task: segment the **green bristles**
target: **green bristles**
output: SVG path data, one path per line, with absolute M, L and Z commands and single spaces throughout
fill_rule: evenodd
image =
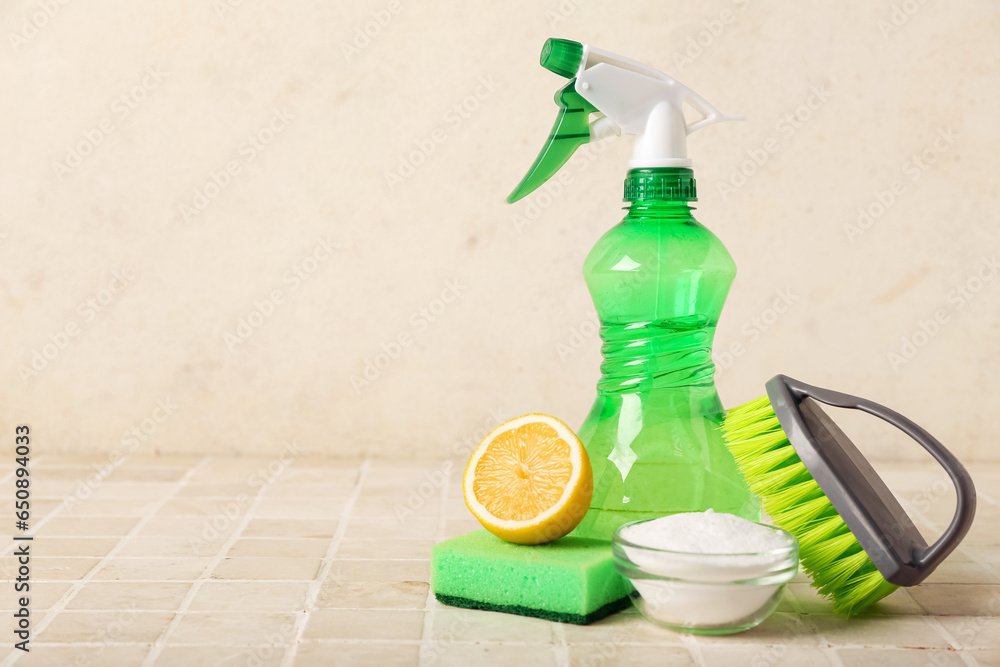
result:
M 727 411 L 722 428 L 727 443 L 752 491 L 760 497 L 764 509 L 776 525 L 793 534 L 798 539 L 801 564 L 821 594 L 832 599 L 834 611 L 848 615 L 856 614 L 895 591 L 897 587 L 884 579 L 808 471 L 789 442 L 766 396 Z

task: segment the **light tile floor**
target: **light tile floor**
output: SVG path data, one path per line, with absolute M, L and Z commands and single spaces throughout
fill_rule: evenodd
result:
M 3 583 L 0 665 L 195 667 L 205 665 L 276 667 L 326 665 L 578 665 L 831 666 L 927 667 L 1000 664 L 1000 465 L 972 467 L 981 496 L 977 521 L 964 544 L 924 585 L 899 591 L 864 616 L 848 620 L 834 616 L 801 576 L 787 587 L 781 608 L 759 627 L 742 634 L 723 637 L 694 637 L 656 628 L 629 610 L 585 628 L 534 619 L 450 608 L 437 603 L 429 591 L 429 549 L 435 542 L 479 527 L 462 503 L 456 460 L 381 461 L 134 458 L 113 469 L 99 460 L 38 458 L 33 465 L 32 652 L 12 650 L 15 563 L 10 542 L 0 552 Z M 890 466 L 884 475 L 929 537 L 941 531 L 950 517 L 953 500 L 945 475 L 930 467 Z M 12 471 L 0 467 L 0 487 L 13 495 Z M 13 528 L 14 516 L 3 514 L 0 523 Z

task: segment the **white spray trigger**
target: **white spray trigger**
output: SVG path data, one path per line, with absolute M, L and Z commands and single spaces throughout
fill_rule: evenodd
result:
M 576 76 L 575 90 L 605 116 L 591 123 L 591 135 L 594 140 L 618 134 L 635 135 L 633 154 L 629 168 L 690 167 L 692 162 L 687 156 L 686 137 L 690 134 L 709 125 L 726 121 L 745 120 L 745 116 L 723 114 L 694 91 L 668 75 L 637 61 L 584 44 L 583 53 Z M 685 102 L 704 117 L 688 125 L 683 115 Z

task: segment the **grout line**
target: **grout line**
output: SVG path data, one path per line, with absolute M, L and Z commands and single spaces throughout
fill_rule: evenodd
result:
M 965 649 L 954 638 L 944 627 L 936 616 L 926 615 L 928 622 L 940 636 L 948 642 L 955 653 L 965 664 L 971 667 L 978 667 L 978 661 L 971 657 Z
M 289 614 L 302 612 L 302 608 L 286 608 L 284 609 L 258 609 L 254 610 L 234 609 L 211 609 L 187 610 L 186 615 L 208 614 L 229 615 L 264 614 Z M 397 612 L 422 612 L 422 609 L 409 609 L 397 607 L 336 607 L 336 611 L 352 611 L 367 612 L 374 611 Z M 129 609 L 129 612 L 139 615 L 144 614 L 176 613 L 178 608 L 139 608 Z M 121 607 L 116 608 L 94 609 L 70 609 L 66 610 L 74 613 L 85 614 L 104 614 L 115 611 L 121 611 Z M 241 581 L 221 580 L 213 580 L 212 583 L 280 583 L 287 584 L 304 582 L 245 580 Z M 156 583 L 181 583 L 190 584 L 195 582 L 152 582 Z M 99 580 L 89 582 L 93 584 L 109 583 Z M 7 613 L 13 610 L 0 610 Z M 38 611 L 50 611 L 50 608 Z M 136 583 L 129 581 L 123 583 Z
M 428 562 L 430 558 L 343 558 L 337 560 L 364 562 L 381 562 L 385 561 L 402 562 Z M 90 560 L 103 558 L 107 555 L 77 556 L 68 555 L 64 556 L 53 555 L 33 557 L 31 562 L 57 560 Z M 208 558 L 208 556 L 200 556 L 193 554 L 180 554 L 169 556 L 119 556 L 125 558 L 136 560 L 157 560 L 190 558 L 194 559 L 201 558 Z M 322 560 L 324 556 L 320 555 L 310 556 L 287 556 L 275 555 L 273 556 L 235 556 L 232 558 L 258 559 L 269 558 L 291 559 Z M 69 579 L 53 579 L 49 580 L 38 578 L 31 579 L 39 583 L 52 583 L 72 580 Z M 289 579 L 277 579 L 281 581 L 308 581 L 308 579 L 301 580 Z M 144 581 L 172 581 L 170 580 L 152 579 Z M 176 536 L 176 539 L 183 539 L 184 536 Z M 982 585 L 980 584 L 957 584 L 961 585 Z M 125 539 L 125 535 L 116 539 Z
M 555 656 L 555 660 L 558 667 L 571 667 L 569 652 L 569 647 L 566 638 L 565 625 L 560 622 L 555 622 L 552 627 L 554 636 L 556 640 L 556 644 L 553 648 L 553 652 Z
M 232 532 L 225 540 L 215 555 L 211 557 L 209 562 L 191 586 L 171 620 L 151 646 L 140 667 L 148 667 L 154 664 L 162 652 L 165 642 L 176 628 L 188 610 L 194 598 L 219 564 L 225 559 L 227 553 L 239 538 L 253 517 L 253 512 L 262 499 L 263 494 L 287 469 L 287 467 L 272 476 L 260 487 L 238 523 Z M 252 471 L 251 476 L 258 474 Z
M 334 645 L 343 644 L 365 646 L 396 645 L 421 646 L 422 639 L 374 638 L 327 638 L 306 639 L 299 643 L 308 643 Z M 873 650 L 922 652 L 927 651 L 947 652 L 959 656 L 967 655 L 973 657 L 973 650 L 967 649 L 956 650 L 951 648 L 911 648 L 895 644 L 844 643 L 828 649 Z M 510 646 L 555 649 L 554 643 L 541 641 L 522 641 L 515 639 L 486 639 L 475 638 L 466 640 L 456 639 L 452 645 L 469 646 Z M 784 648 L 788 647 L 823 652 L 823 647 L 784 644 L 779 641 L 763 643 L 745 640 L 739 643 L 705 644 L 700 646 L 711 648 L 715 646 L 736 649 Z M 97 646 L 148 647 L 150 642 L 132 641 L 97 641 L 43 642 L 32 640 L 32 645 L 45 646 Z M 231 642 L 222 639 L 212 643 L 171 642 L 169 647 L 221 647 L 246 648 L 253 646 L 271 646 L 292 647 L 290 643 L 272 643 L 265 640 L 258 644 L 249 644 L 243 641 Z M 689 648 L 682 640 L 677 641 L 643 642 L 616 641 L 614 646 L 654 649 L 658 647 L 677 648 Z M 609 645 L 607 640 L 575 641 L 572 646 L 600 647 Z M 839 660 L 833 666 L 841 667 Z
M 836 653 L 834 644 L 819 629 L 818 625 L 814 625 L 810 628 L 819 640 L 817 647 L 819 652 L 822 653 L 833 667 L 844 667 L 839 655 Z M 804 612 L 799 600 L 791 593 L 790 589 L 786 586 L 785 591 L 797 613 L 798 619 L 810 624 L 808 618 L 808 614 Z M 818 592 L 810 580 L 809 585 L 812 590 Z
M 185 583 L 190 584 L 196 583 L 199 579 L 95 579 L 93 583 L 107 583 L 138 584 L 142 583 L 179 584 Z M 214 581 L 225 583 L 253 583 L 257 582 L 270 583 L 303 584 L 312 581 L 311 579 L 255 579 L 219 578 Z M 77 580 L 37 580 L 33 578 L 32 584 L 64 584 L 71 583 Z M 371 608 L 371 609 L 394 610 L 408 610 L 400 607 L 392 607 L 388 608 Z M 319 559 L 296 559 L 294 560 L 320 560 Z M 369 609 L 369 607 L 357 608 L 360 609 Z M 210 560 L 206 557 L 200 560 Z M 412 611 L 421 609 L 407 609 Z
M 402 639 L 320 638 L 305 640 L 301 642 L 325 645 L 388 646 L 400 645 L 420 646 L 422 639 Z M 499 647 L 508 646 L 537 648 L 542 649 L 555 647 L 552 643 L 499 639 L 472 639 L 468 640 L 456 640 L 453 644 L 464 646 L 482 646 Z M 240 648 L 275 646 L 289 648 L 293 645 L 288 643 L 275 644 L 265 641 L 259 644 L 250 644 L 243 642 L 228 643 L 223 640 L 210 643 L 171 642 L 170 647 L 188 647 L 209 648 L 213 647 Z M 110 646 L 131 647 L 148 647 L 150 642 L 81 641 L 77 642 L 38 642 L 38 646 L 71 646 L 94 647 Z M 625 642 L 618 642 L 616 646 L 654 649 L 658 647 L 684 648 L 682 644 L 662 642 L 657 643 Z M 573 646 L 598 647 L 607 646 L 607 641 L 595 641 L 591 642 L 576 642 Z M 755 648 L 761 644 L 732 644 L 733 648 Z M 879 648 L 902 650 L 899 646 L 893 645 Z M 872 648 L 867 646 L 857 645 L 848 648 Z
M 124 515 L 126 514 L 90 515 L 79 514 L 72 518 L 77 519 L 100 520 L 134 519 L 141 518 L 141 514 Z M 215 513 L 207 514 L 177 514 L 161 515 L 155 518 L 162 519 L 184 519 L 191 520 L 210 519 L 214 517 Z M 327 522 L 337 520 L 338 516 L 328 516 L 303 519 L 290 519 L 294 521 Z M 255 519 L 286 522 L 290 520 L 285 517 L 279 516 L 255 515 Z M 68 538 L 66 537 L 76 538 L 117 537 L 113 535 L 62 535 L 51 537 Z M 316 498 L 301 498 L 298 503 L 306 503 L 316 500 Z M 153 537 L 180 537 L 180 535 L 159 535 Z M 196 501 L 210 501 L 219 499 L 200 498 Z M 13 519 L 13 515 L 9 515 L 1 518 Z M 276 537 L 273 539 L 290 539 L 288 538 Z M 360 517 L 377 519 L 380 517 Z M 290 507 L 289 511 L 294 511 L 294 507 Z M 256 538 L 260 539 L 272 539 L 270 538 Z M 233 498 L 228 499 L 231 503 Z
M 121 537 L 116 545 L 92 568 L 82 577 L 74 582 L 71 586 L 49 610 L 41 620 L 33 629 L 33 633 L 36 637 L 45 630 L 83 588 L 125 544 L 129 538 L 137 534 L 153 517 L 158 510 L 165 504 L 181 489 L 188 479 L 211 459 L 206 457 L 188 471 L 181 479 L 174 483 L 172 490 L 152 507 L 148 513 L 125 535 Z M 24 653 L 15 651 L 9 655 L 0 663 L 0 667 L 8 667 L 16 663 Z
M 826 657 L 832 667 L 844 667 L 843 661 L 841 659 L 834 646 L 832 645 L 826 647 L 820 646 L 819 651 Z
M 90 560 L 102 558 L 106 556 L 96 554 L 91 556 L 79 555 L 56 555 L 33 557 L 31 561 L 66 560 Z M 390 561 L 407 562 L 428 562 L 430 558 L 339 558 L 343 561 L 376 562 Z M 208 558 L 208 556 L 198 556 L 194 554 L 180 554 L 169 556 L 120 556 L 126 558 L 138 560 L 156 560 L 185 558 Z M 310 556 L 288 556 L 274 555 L 272 556 L 234 556 L 234 558 L 258 559 L 265 558 L 282 558 L 322 560 L 324 556 L 320 555 Z M 52 580 L 36 579 L 32 581 L 43 582 L 50 582 L 69 581 L 57 579 Z M 74 539 L 72 538 L 58 538 L 46 537 L 45 540 L 60 539 Z M 175 536 L 175 539 L 182 539 L 186 536 Z M 123 539 L 127 536 L 120 536 L 116 539 Z M 283 581 L 294 581 L 296 580 L 279 579 Z M 165 581 L 157 579 L 147 581 Z M 982 585 L 980 584 L 966 584 L 970 585 Z
M 290 648 L 285 652 L 281 663 L 282 667 L 290 667 L 294 661 L 304 631 L 318 600 L 323 584 L 332 568 L 334 560 L 342 542 L 351 518 L 351 513 L 358 498 L 371 466 L 371 459 L 365 459 L 361 465 L 352 491 L 343 509 L 337 529 L 323 558 L 317 574 L 310 583 L 306 596 L 302 613 L 297 616 L 292 632 L 292 638 Z
M 428 593 L 424 608 L 425 612 L 424 623 L 422 631 L 420 652 L 418 658 L 418 665 L 431 664 L 437 661 L 438 656 L 431 651 L 434 645 L 433 634 L 435 615 L 434 601 L 436 601 L 433 590 L 433 582 L 429 582 Z M 442 471 L 446 477 L 441 487 L 440 512 L 435 543 L 440 543 L 444 538 L 446 533 L 448 517 L 448 500 L 451 483 L 451 475 L 452 467 Z
M 963 552 L 971 560 L 985 569 L 996 577 L 1000 579 L 1000 568 L 997 568 L 988 562 L 980 558 L 973 552 L 964 549 Z M 927 527 L 934 531 L 939 535 L 943 533 L 943 529 L 939 527 L 939 524 L 930 520 L 918 510 L 911 506 L 905 511 L 910 512 L 927 525 Z M 973 546 L 973 550 L 984 545 L 965 545 L 968 546 Z M 960 585 L 973 585 L 982 586 L 982 583 L 974 584 L 957 584 Z
M 923 618 L 927 619 L 927 623 L 933 628 L 937 635 L 946 641 L 956 652 L 960 660 L 972 667 L 976 667 L 978 662 L 969 656 L 962 646 L 940 622 L 936 615 L 929 614 L 924 610 Z M 940 534 L 942 531 L 936 522 L 931 521 L 917 509 L 910 507 L 905 511 L 910 512 L 923 522 L 931 529 Z M 981 560 L 970 552 L 965 552 L 968 557 L 995 576 L 1000 576 L 1000 573 L 989 564 Z M 918 600 L 914 599 L 917 605 L 923 610 Z
M 681 645 L 688 649 L 694 664 L 698 667 L 704 667 L 706 663 L 705 662 L 701 650 L 701 646 L 698 642 L 695 637 L 687 633 L 683 633 L 680 638 Z
M 120 539 L 126 535 L 53 535 L 37 536 L 47 539 Z M 305 539 L 320 540 L 328 538 L 301 536 L 248 536 L 240 539 L 249 540 L 257 540 L 271 542 L 287 540 L 301 540 Z M 142 536 L 138 539 L 179 539 L 191 536 L 182 534 L 173 535 L 165 534 Z M 102 519 L 138 519 L 142 516 L 92 516 L 88 517 L 74 517 L 77 518 Z M 429 539 L 425 537 L 400 537 L 392 538 L 396 541 L 415 542 L 425 542 Z M 367 538 L 356 538 L 347 541 L 352 543 L 357 542 L 373 543 L 371 542 L 385 542 L 378 538 Z M 392 560 L 389 558 L 376 558 L 352 557 L 351 560 Z M 194 516 L 190 517 L 165 517 L 170 518 L 206 519 L 211 518 L 211 516 Z M 280 521 L 280 518 L 262 518 L 255 515 L 254 520 L 273 521 Z M 356 517 L 354 519 L 377 519 L 378 517 Z M 333 521 L 337 518 L 320 519 L 317 521 Z M 317 499 L 302 499 L 303 503 Z M 428 560 L 428 558 L 417 558 L 414 560 Z
M 962 646 L 940 622 L 936 616 L 926 615 L 928 623 L 933 627 L 937 634 L 946 640 L 959 658 L 967 665 L 971 667 L 977 667 L 978 663 Z

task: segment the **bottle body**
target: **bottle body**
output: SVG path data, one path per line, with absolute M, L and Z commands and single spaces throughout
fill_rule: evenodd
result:
M 626 522 L 682 512 L 712 509 L 754 520 L 761 518 L 758 502 L 748 488 L 719 432 L 723 411 L 714 382 L 714 365 L 711 355 L 715 327 L 736 271 L 734 262 L 721 241 L 694 219 L 687 201 L 633 201 L 625 218 L 598 241 L 585 262 L 584 274 L 601 323 L 603 362 L 596 400 L 579 433 L 591 460 L 594 476 L 594 493 L 590 511 L 573 534 L 609 540 L 615 528 Z

